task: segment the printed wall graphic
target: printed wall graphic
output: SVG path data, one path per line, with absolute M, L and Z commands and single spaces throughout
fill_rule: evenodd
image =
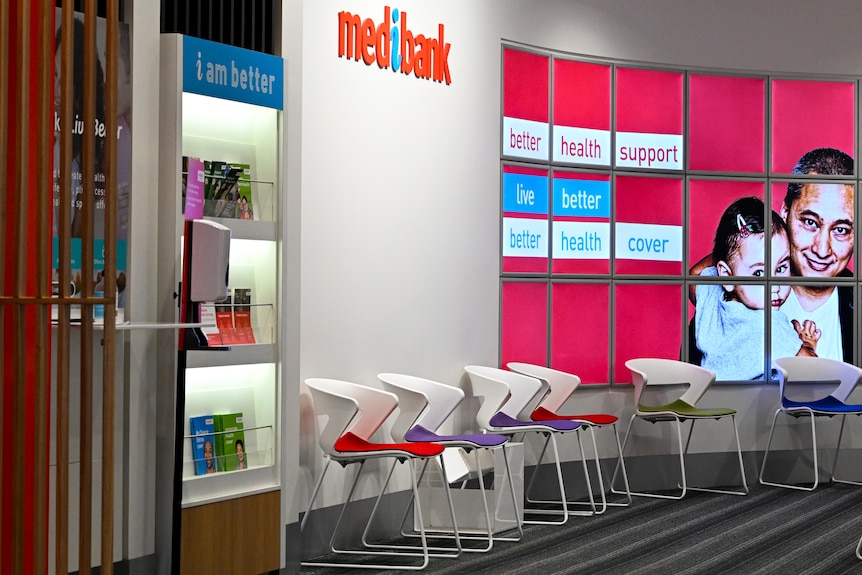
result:
M 549 204 L 548 193 L 549 179 L 547 170 L 506 165 L 503 169 L 502 178 L 502 198 L 503 212 L 501 245 L 502 267 L 505 272 L 530 272 L 547 273 L 548 267 L 549 233 Z
M 611 245 L 610 228 L 610 214 L 612 202 L 610 181 L 608 175 L 600 174 L 557 171 L 553 173 L 553 227 L 552 245 L 553 273 L 609 274 Z
M 739 198 L 756 197 L 762 202 L 765 197 L 764 181 L 736 180 L 715 180 L 693 179 L 689 181 L 689 199 L 688 224 L 687 228 L 689 241 L 689 272 L 694 265 L 712 254 L 721 217 L 726 208 Z M 764 251 L 760 249 L 759 254 L 763 258 Z
M 60 150 L 60 137 L 63 130 L 72 130 L 72 213 L 71 272 L 73 280 L 73 297 L 81 295 L 84 281 L 99 282 L 104 266 L 104 224 L 105 194 L 117 193 L 117 236 L 116 257 L 118 298 L 117 310 L 124 308 L 128 274 L 128 234 L 131 185 L 131 68 L 128 24 L 119 23 L 117 134 L 105 134 L 105 70 L 106 20 L 97 18 L 96 107 L 96 126 L 87 128 L 83 124 L 83 94 L 84 14 L 74 13 L 74 90 L 73 114 L 76 120 L 72 126 L 60 125 L 59 110 L 55 104 L 54 159 L 54 207 L 59 206 Z M 82 258 L 81 234 L 83 222 L 81 208 L 86 200 L 94 206 L 94 278 L 81 278 Z M 93 195 L 85 198 L 82 177 L 83 133 L 85 129 L 96 129 L 95 173 Z M 117 191 L 105 190 L 105 139 L 114 136 L 117 140 Z M 54 209 L 53 221 L 53 250 L 52 265 L 55 283 L 59 278 L 58 209 Z M 60 8 L 56 12 L 55 45 L 58 60 L 60 41 Z M 55 66 L 55 85 L 60 86 L 60 66 Z M 80 310 L 72 307 L 73 320 L 79 318 Z M 55 89 L 55 98 L 59 99 L 60 91 Z
M 635 284 L 616 284 L 615 289 L 615 301 L 613 323 L 615 333 L 614 344 L 614 382 L 631 382 L 631 374 L 625 366 L 625 360 L 641 357 L 652 357 L 674 359 L 680 358 L 680 345 L 682 333 L 682 285 L 666 284 L 647 285 Z
M 547 361 L 550 366 L 579 374 L 585 383 L 630 383 L 625 361 L 635 357 L 679 358 L 714 370 L 723 382 L 775 382 L 771 360 L 787 355 L 815 355 L 859 363 L 862 359 L 853 329 L 861 282 L 854 267 L 857 172 L 855 165 L 859 79 L 785 79 L 769 75 L 667 70 L 539 50 L 526 51 L 504 46 L 503 126 L 511 118 L 530 118 L 536 130 L 552 125 L 550 155 L 518 153 L 516 164 L 504 141 L 501 152 L 503 189 L 501 259 L 503 361 Z M 530 327 L 530 336 L 512 333 L 516 322 Z M 604 157 L 606 137 L 614 147 L 613 161 Z M 547 191 L 546 199 L 525 191 Z M 546 88 L 547 65 L 551 71 L 549 92 Z
M 646 169 L 682 170 L 684 166 L 683 123 L 683 77 L 681 73 L 628 68 L 616 68 L 616 166 Z
M 609 65 L 588 63 L 555 58 L 553 68 L 554 123 L 552 148 L 554 162 L 609 166 L 611 162 L 611 69 Z
M 547 56 L 503 48 L 503 116 L 502 155 L 507 157 L 544 161 L 549 159 L 549 74 L 550 58 Z
M 617 176 L 615 183 L 616 207 L 615 244 L 616 274 L 682 274 L 682 180 L 675 178 L 659 178 L 628 176 Z
M 501 336 L 501 366 L 511 361 L 517 361 L 547 365 L 547 324 L 548 286 L 547 282 L 503 282 L 501 290 L 502 309 Z
M 856 100 L 855 82 L 831 82 L 807 80 L 773 80 L 771 84 L 772 96 L 772 170 L 776 173 L 788 174 L 793 172 L 798 160 L 808 151 L 819 148 L 835 148 L 855 157 L 853 152 L 856 130 L 855 108 Z
M 609 284 L 554 283 L 552 287 L 551 352 L 551 367 L 579 375 L 583 383 L 606 383 L 609 375 L 609 348 L 610 288 Z
M 688 109 L 689 127 L 689 169 L 722 172 L 744 172 L 761 174 L 765 171 L 766 83 L 765 78 L 755 78 L 690 74 L 689 79 L 689 105 Z

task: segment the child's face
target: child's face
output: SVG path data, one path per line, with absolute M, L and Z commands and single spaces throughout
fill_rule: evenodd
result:
M 717 266 L 719 275 L 730 276 L 743 276 L 764 277 L 766 272 L 764 261 L 765 252 L 764 245 L 764 234 L 752 234 L 740 242 L 738 251 L 731 257 L 729 262 L 718 262 Z M 789 262 L 789 248 L 786 234 L 774 234 L 771 239 L 772 265 L 771 275 L 775 277 L 786 277 L 790 275 Z M 764 290 L 762 286 L 742 284 L 744 285 L 724 285 L 725 290 L 733 294 L 734 298 L 750 309 L 760 310 L 765 308 L 764 297 Z M 789 293 L 790 286 L 772 286 L 770 305 L 777 310 L 785 301 Z
M 790 265 L 789 242 L 786 233 L 772 234 L 771 245 L 773 266 L 772 275 L 776 277 L 790 277 Z M 771 287 L 771 304 L 773 310 L 777 310 L 786 300 L 790 291 L 790 285 L 773 285 Z

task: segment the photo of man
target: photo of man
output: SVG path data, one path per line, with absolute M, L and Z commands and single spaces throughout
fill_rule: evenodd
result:
M 851 277 L 853 272 L 849 269 L 854 249 L 854 188 L 853 184 L 835 183 L 793 182 L 788 185 L 781 212 L 782 217 L 786 221 L 790 246 L 791 271 L 793 276 L 814 277 Z M 794 285 L 782 310 L 792 319 L 813 321 L 822 333 L 817 349 L 817 356 L 852 362 L 852 288 L 848 286 L 820 285 Z M 823 175 L 851 175 L 855 172 L 853 159 L 845 153 L 833 148 L 818 148 L 807 153 L 801 158 L 794 169 L 794 174 Z
M 772 256 L 777 256 L 774 237 L 778 228 L 786 235 L 785 245 L 789 263 L 789 273 L 753 274 L 776 277 L 784 275 L 815 278 L 837 278 L 852 277 L 852 260 L 854 249 L 854 184 L 841 181 L 817 181 L 813 179 L 787 183 L 780 209 L 776 204 L 773 216 L 780 219 L 772 226 Z M 779 306 L 773 304 L 772 353 L 776 357 L 789 354 L 781 351 L 800 346 L 812 354 L 842 361 L 852 361 L 852 286 L 812 283 L 805 285 L 772 286 L 787 297 L 782 297 Z M 835 148 L 817 148 L 805 153 L 796 164 L 793 174 L 809 176 L 851 176 L 854 172 L 854 160 L 847 154 Z M 697 314 L 689 325 L 689 361 L 716 369 L 722 380 L 745 380 L 753 377 L 737 369 L 737 362 L 724 366 L 717 366 L 705 354 L 709 342 L 716 337 Z M 788 333 L 787 325 L 775 326 L 776 316 L 785 324 L 789 321 L 799 336 L 799 341 L 776 350 L 775 343 L 776 332 Z M 716 275 L 705 272 L 719 265 L 714 252 L 693 263 L 689 275 Z M 763 342 L 763 333 L 733 334 L 737 339 Z M 737 289 L 728 284 L 722 297 L 724 302 L 734 302 Z M 741 231 L 749 230 L 749 218 L 739 218 Z M 700 305 L 693 286 L 689 289 L 692 305 Z M 774 202 L 778 204 L 780 187 L 773 187 Z M 728 341 L 728 334 L 720 334 L 723 341 Z M 748 331 L 758 328 L 750 323 Z M 762 262 L 764 254 L 761 248 L 759 257 Z

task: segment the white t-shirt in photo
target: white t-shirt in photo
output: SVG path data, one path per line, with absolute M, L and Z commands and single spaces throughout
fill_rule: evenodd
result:
M 839 314 L 838 289 L 834 288 L 830 296 L 826 302 L 817 308 L 809 312 L 805 311 L 801 306 L 796 296 L 795 291 L 791 288 L 789 296 L 780 309 L 790 320 L 795 319 L 801 323 L 805 320 L 810 320 L 814 322 L 822 335 L 816 346 L 816 354 L 820 357 L 843 361 L 842 335 Z

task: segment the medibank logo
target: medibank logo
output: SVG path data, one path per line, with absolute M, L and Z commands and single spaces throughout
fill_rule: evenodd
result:
M 451 78 L 448 63 L 448 57 L 451 44 L 445 42 L 443 23 L 438 24 L 437 38 L 431 38 L 421 34 L 414 34 L 407 26 L 407 12 L 385 6 L 382 23 L 377 24 L 370 18 L 365 18 L 343 11 L 338 14 L 339 35 L 338 40 L 338 56 L 357 61 L 361 60 L 369 66 L 376 62 L 379 68 L 387 69 L 407 75 L 412 74 L 418 78 L 451 84 Z

